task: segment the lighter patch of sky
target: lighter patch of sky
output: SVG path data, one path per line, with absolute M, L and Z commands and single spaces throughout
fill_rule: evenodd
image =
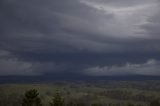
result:
M 138 26 L 140 26 L 148 22 L 148 18 L 149 18 L 155 15 L 158 11 L 159 5 L 158 3 L 154 1 L 150 2 L 146 2 L 130 6 L 123 6 L 119 7 L 119 6 L 112 5 L 105 3 L 100 3 L 92 1 L 86 0 L 82 0 L 80 1 L 91 7 L 95 8 L 100 11 L 102 11 L 106 14 L 113 14 L 113 18 L 110 20 L 105 19 L 107 20 L 104 23 L 103 30 L 105 30 L 113 36 L 120 37 L 128 38 L 133 37 L 148 37 L 148 35 L 143 34 L 143 31 L 145 31 Z M 114 5 L 114 2 L 113 3 Z

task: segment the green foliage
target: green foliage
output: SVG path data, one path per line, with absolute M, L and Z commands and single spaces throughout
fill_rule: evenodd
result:
M 139 104 L 137 105 L 135 106 L 143 106 Z
M 40 99 L 38 91 L 36 89 L 32 89 L 30 90 L 25 92 L 24 97 L 22 102 L 22 106 L 42 106 L 41 99 Z
M 128 106 L 134 106 L 134 104 L 129 103 Z
M 93 103 L 93 104 L 90 105 L 92 106 L 102 106 L 102 105 L 97 103 Z
M 160 104 L 159 100 L 153 100 L 152 102 L 151 100 L 150 106 L 160 106 Z
M 53 98 L 52 103 L 50 103 L 50 106 L 63 106 L 64 104 L 64 99 L 59 95 L 61 94 L 57 92 L 55 96 Z
M 39 93 L 41 93 L 41 100 L 43 101 L 43 105 L 46 106 L 50 106 L 50 102 L 52 102 L 52 105 L 53 106 L 54 104 L 52 101 L 53 97 L 53 95 L 58 88 L 59 91 L 61 96 L 62 94 L 65 101 L 64 100 L 63 106 L 95 106 L 99 104 L 103 106 L 128 106 L 128 102 L 134 105 L 135 106 L 151 106 L 157 106 L 157 102 L 151 100 L 155 100 L 159 98 L 160 98 L 160 81 L 93 81 L 95 82 L 89 81 L 76 81 L 72 82 L 64 81 L 64 82 L 59 81 L 59 82 L 48 83 L 26 84 L 0 84 L 0 106 L 22 106 L 22 102 L 25 103 L 24 101 L 27 101 L 23 98 L 27 98 L 23 92 L 34 88 L 39 90 Z

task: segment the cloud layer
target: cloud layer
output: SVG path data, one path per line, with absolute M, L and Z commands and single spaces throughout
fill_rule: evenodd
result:
M 109 75 L 134 74 L 140 74 L 145 75 L 147 70 L 148 75 L 151 75 L 159 73 L 158 66 L 153 64 L 150 68 L 147 64 L 153 59 L 158 64 L 160 60 L 160 42 L 160 17 L 159 13 L 160 9 L 160 2 L 157 0 L 95 0 L 69 0 L 65 1 L 53 0 L 36 0 L 32 1 L 18 0 L 1 0 L 0 3 L 0 67 L 1 68 L 0 75 L 41 75 L 51 73 L 51 74 L 58 73 L 77 73 L 86 74 L 90 73 L 96 75 Z M 138 69 L 134 69 L 137 64 L 143 65 Z M 110 66 L 109 72 L 103 70 L 107 70 Z
M 119 75 L 160 75 L 159 69 L 160 67 L 160 62 L 153 59 L 152 60 L 148 60 L 146 63 L 140 64 L 134 64 L 126 63 L 125 65 L 119 66 L 114 65 L 112 66 L 106 66 L 102 67 L 96 66 L 98 67 L 92 67 L 85 70 L 84 69 L 84 73 L 89 74 L 87 75 L 100 76 L 104 76 Z

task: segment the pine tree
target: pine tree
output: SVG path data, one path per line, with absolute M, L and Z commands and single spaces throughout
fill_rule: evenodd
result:
M 31 89 L 33 90 L 26 91 L 24 95 L 23 101 L 22 102 L 22 106 L 42 106 L 41 99 L 40 99 L 38 91 L 35 89 Z
M 49 104 L 52 106 L 63 106 L 64 104 L 64 99 L 60 96 L 61 95 L 57 92 L 55 96 L 54 95 L 52 103 Z

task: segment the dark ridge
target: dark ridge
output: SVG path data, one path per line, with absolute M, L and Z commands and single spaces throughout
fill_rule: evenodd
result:
M 137 75 L 133 75 L 117 76 L 98 76 L 100 77 L 94 76 L 88 76 L 84 75 L 70 74 L 69 75 L 63 74 L 51 74 L 53 75 L 49 75 L 33 76 L 16 76 L 12 75 L 4 76 L 0 76 L 0 81 L 1 85 L 3 83 L 33 83 L 44 82 L 61 81 L 82 81 L 80 80 L 85 81 L 90 81 L 107 80 L 117 80 L 124 81 L 122 80 L 126 81 L 131 80 L 135 81 L 134 80 L 138 81 L 145 80 L 160 80 L 160 76 L 149 76 Z

